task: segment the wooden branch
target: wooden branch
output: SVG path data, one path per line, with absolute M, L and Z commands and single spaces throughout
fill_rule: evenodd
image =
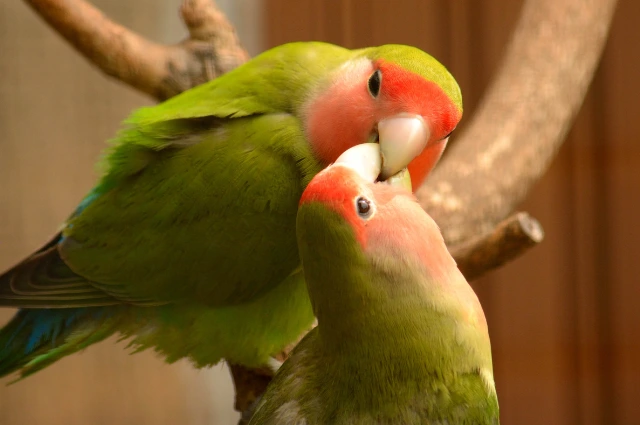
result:
M 521 202 L 530 188 L 545 171 L 562 143 L 585 96 L 603 49 L 617 0 L 527 0 L 516 29 L 498 73 L 466 130 L 451 146 L 440 164 L 417 194 L 423 206 L 440 226 L 448 245 L 454 246 L 489 232 Z
M 539 222 L 527 213 L 519 212 L 509 217 L 497 225 L 490 233 L 470 240 L 450 248 L 451 255 L 455 258 L 459 268 L 468 281 L 474 280 L 485 273 L 502 265 L 520 256 L 526 251 L 541 242 L 544 237 L 544 232 Z
M 255 401 L 263 394 L 272 378 L 273 374 L 269 368 L 249 368 L 235 364 L 229 364 L 230 369 L 235 389 L 235 410 L 243 414 L 240 423 L 247 417 L 247 423 L 251 415 L 251 411 Z
M 111 21 L 98 10 L 82 0 L 25 0 L 50 26 L 91 62 L 105 73 L 159 100 L 164 100 L 192 87 L 217 77 L 248 60 L 249 56 L 241 46 L 234 29 L 228 21 L 211 0 L 185 0 L 181 8 L 182 17 L 190 33 L 190 38 L 174 46 L 165 46 L 150 41 Z

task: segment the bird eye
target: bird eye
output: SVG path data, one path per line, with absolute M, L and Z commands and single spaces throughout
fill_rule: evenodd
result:
M 370 201 L 367 199 L 363 197 L 358 197 L 356 200 L 356 207 L 358 215 L 362 218 L 367 219 L 372 215 L 373 209 Z
M 376 98 L 379 94 L 380 89 L 381 85 L 382 74 L 380 70 L 376 70 L 370 77 L 368 81 L 368 89 L 372 97 Z

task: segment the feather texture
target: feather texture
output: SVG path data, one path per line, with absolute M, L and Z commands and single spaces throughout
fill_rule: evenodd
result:
M 461 102 L 455 80 L 434 58 L 409 46 L 391 46 L 351 51 L 328 43 L 292 43 L 272 49 L 225 75 L 187 91 L 160 104 L 135 111 L 109 145 L 101 165 L 104 174 L 49 244 L 0 276 L 0 305 L 24 308 L 0 334 L 0 371 L 27 374 L 114 333 L 130 338 L 135 349 L 153 348 L 171 362 L 186 356 L 198 366 L 212 365 L 222 359 L 257 367 L 300 335 L 314 320 L 301 269 L 294 227 L 299 198 L 312 177 L 336 158 L 323 157 L 321 147 L 337 143 L 344 128 L 335 124 L 339 118 L 357 128 L 353 137 L 341 138 L 339 151 L 363 142 L 376 131 L 377 120 L 387 114 L 429 112 L 432 128 L 450 131 L 461 115 Z M 368 95 L 359 97 L 366 106 L 344 101 L 319 122 L 334 132 L 318 135 L 309 126 L 327 92 L 350 79 L 352 86 L 367 94 L 367 75 L 354 75 L 352 62 L 368 62 L 370 67 L 387 54 L 401 70 L 426 81 L 431 90 L 408 98 L 385 90 L 384 78 L 379 93 L 390 101 L 379 102 Z M 415 98 L 422 99 L 417 111 Z M 376 114 L 361 114 L 366 109 Z
M 388 185 L 364 182 L 352 169 L 336 165 L 320 173 L 309 185 L 303 196 L 298 214 L 298 238 L 305 275 L 318 326 L 301 341 L 280 369 L 259 404 L 249 425 L 303 424 L 309 425 L 422 424 L 496 425 L 499 421 L 497 396 L 495 390 L 487 325 L 477 298 L 450 256 L 435 222 L 424 212 L 410 193 Z M 356 199 L 367 199 L 370 214 L 359 214 Z

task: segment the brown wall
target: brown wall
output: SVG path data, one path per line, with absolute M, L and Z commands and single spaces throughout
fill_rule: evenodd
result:
M 544 243 L 522 258 L 474 284 L 489 320 L 503 424 L 598 424 L 607 425 L 640 423 L 640 256 L 640 227 L 635 221 L 640 212 L 640 50 L 639 1 L 621 0 L 603 62 L 574 128 L 554 164 L 522 207 L 541 221 L 547 233 Z M 390 43 L 413 44 L 431 53 L 448 66 L 461 85 L 468 120 L 499 61 L 506 42 L 518 16 L 521 1 L 373 0 L 329 1 L 267 0 L 267 47 L 295 40 L 324 40 L 352 47 Z

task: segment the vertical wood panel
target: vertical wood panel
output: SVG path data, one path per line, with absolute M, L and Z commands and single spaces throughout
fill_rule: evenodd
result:
M 347 40 L 345 40 L 345 47 L 352 48 L 364 47 L 371 44 L 374 32 L 374 28 L 373 15 L 375 7 L 375 2 L 364 2 L 356 0 L 351 0 L 347 3 L 349 18 L 348 25 L 350 29 Z
M 640 406 L 638 402 L 640 375 L 640 289 L 638 240 L 640 242 L 640 226 L 636 223 L 640 212 L 640 125 L 637 96 L 640 91 L 640 53 L 636 44 L 640 39 L 637 18 L 640 14 L 640 2 L 627 0 L 620 3 L 609 45 L 602 66 L 604 81 L 602 100 L 604 105 L 601 123 L 604 127 L 603 135 L 606 139 L 605 186 L 606 198 L 599 201 L 605 203 L 607 221 L 601 230 L 606 236 L 607 250 L 607 280 L 599 283 L 609 289 L 609 298 L 611 358 L 609 363 L 612 380 L 611 395 L 612 424 L 624 424 L 637 423 L 640 416 Z
M 593 261 L 601 256 L 603 248 L 598 242 L 601 222 L 600 205 L 602 193 L 599 189 L 603 169 L 597 154 L 601 151 L 600 143 L 603 139 L 602 129 L 597 119 L 602 110 L 600 99 L 602 90 L 602 75 L 597 75 L 596 81 L 586 101 L 567 142 L 571 150 L 572 160 L 572 180 L 574 184 L 571 194 L 574 212 L 573 232 L 575 300 L 568 300 L 576 305 L 576 330 L 578 341 L 576 358 L 579 405 L 579 419 L 577 423 L 588 425 L 610 422 L 605 404 L 607 399 L 606 391 L 608 379 L 603 375 L 602 364 L 606 360 L 605 337 L 601 328 L 607 312 L 602 310 L 599 298 L 603 291 L 599 283 L 603 278 L 604 261 Z

